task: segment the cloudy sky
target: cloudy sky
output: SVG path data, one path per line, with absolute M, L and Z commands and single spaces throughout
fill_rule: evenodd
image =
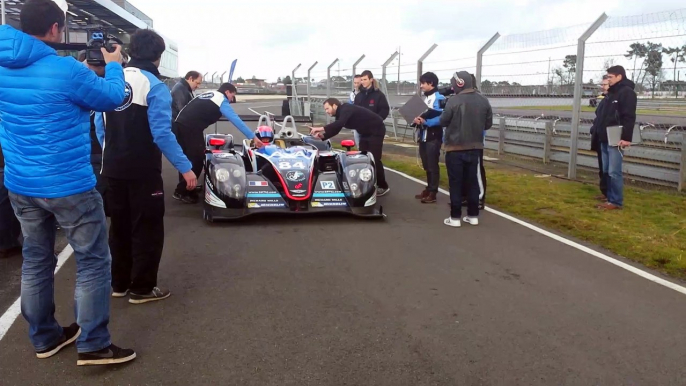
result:
M 180 74 L 192 69 L 208 73 L 229 71 L 231 60 L 238 58 L 235 76 L 265 78 L 272 80 L 288 74 L 301 62 L 302 66 L 297 75 L 304 76 L 309 66 L 319 61 L 312 74 L 316 80 L 325 77 L 327 66 L 338 57 L 340 64 L 332 68 L 333 74 L 349 75 L 354 61 L 363 54 L 367 55 L 357 70 L 371 69 L 380 75 L 381 64 L 401 46 L 401 79 L 411 79 L 415 77 L 417 59 L 435 42 L 438 46 L 428 59 L 424 69 L 439 72 L 442 77 L 457 69 L 474 70 L 476 50 L 496 32 L 503 35 L 490 51 L 496 53 L 521 49 L 519 54 L 507 56 L 493 55 L 483 60 L 493 66 L 484 69 L 484 75 L 507 76 L 516 73 L 523 79 L 548 68 L 547 58 L 557 62 L 567 54 L 576 54 L 574 44 L 578 35 L 604 11 L 615 21 L 614 29 L 605 31 L 606 40 L 629 40 L 643 37 L 656 38 L 686 33 L 682 27 L 686 11 L 664 13 L 686 7 L 677 0 L 489 0 L 485 1 L 433 0 L 424 3 L 408 0 L 348 0 L 339 2 L 302 0 L 295 1 L 273 0 L 233 1 L 223 0 L 128 0 L 154 20 L 155 28 L 178 43 L 180 52 L 179 65 Z M 624 53 L 623 42 L 621 47 L 597 39 L 598 43 L 588 50 L 617 55 Z M 670 37 L 675 43 L 686 44 L 686 36 Z M 541 51 L 532 47 L 543 45 L 562 48 Z M 388 69 L 396 79 L 398 66 Z M 651 26 L 655 19 L 663 21 L 658 27 Z M 625 16 L 644 15 L 630 18 Z

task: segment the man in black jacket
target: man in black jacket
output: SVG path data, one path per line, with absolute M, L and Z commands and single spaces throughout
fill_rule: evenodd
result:
M 450 192 L 451 210 L 450 216 L 444 220 L 444 224 L 454 227 L 461 226 L 463 180 L 466 179 L 469 187 L 467 199 L 467 215 L 462 220 L 472 225 L 478 225 L 479 205 L 479 189 L 477 176 L 479 165 L 480 152 L 484 146 L 483 142 L 484 130 L 490 129 L 492 125 L 492 109 L 488 100 L 475 90 L 471 75 L 465 71 L 456 72 L 451 80 L 455 95 L 448 100 L 440 119 L 440 125 L 446 128 L 444 143 L 446 154 L 445 159 L 448 172 Z
M 386 96 L 381 92 L 378 81 L 373 76 L 372 72 L 366 69 L 361 75 L 361 84 L 359 93 L 356 95 L 354 104 L 368 109 L 376 114 L 384 121 L 388 116 L 390 111 L 390 107 Z
M 374 156 L 377 179 L 377 196 L 382 196 L 388 193 L 390 189 L 385 178 L 385 173 L 381 159 L 384 138 L 386 130 L 384 122 L 380 117 L 369 110 L 356 105 L 352 105 L 347 103 L 343 104 L 336 98 L 329 98 L 324 103 L 324 108 L 327 114 L 336 118 L 334 122 L 324 127 L 312 128 L 311 135 L 319 138 L 323 140 L 329 139 L 337 135 L 344 127 L 358 132 L 360 138 L 359 149 L 370 153 Z
M 608 174 L 607 202 L 598 205 L 598 209 L 612 210 L 621 209 L 623 205 L 623 194 L 622 155 L 621 150 L 630 146 L 636 119 L 637 96 L 634 90 L 635 86 L 634 82 L 626 78 L 626 70 L 621 66 L 614 66 L 607 69 L 608 79 L 610 85 L 602 111 L 602 120 L 598 123 L 597 128 L 601 144 L 603 171 Z M 611 126 L 622 126 L 621 139 L 618 144 L 609 144 L 607 128 Z
M 603 167 L 601 145 L 600 136 L 598 132 L 598 126 L 601 122 L 603 118 L 603 111 L 609 87 L 609 81 L 606 74 L 601 83 L 602 94 L 603 98 L 597 104 L 595 112 L 596 117 L 590 130 L 591 138 L 591 150 L 596 151 L 597 155 L 600 184 L 599 185 L 601 191 L 601 195 L 596 197 L 599 200 L 604 202 L 607 201 L 607 181 L 609 178 L 606 172 L 603 171 Z
M 202 83 L 202 75 L 196 71 L 189 71 L 184 78 L 174 85 L 171 91 L 172 97 L 172 119 L 175 120 L 180 112 L 194 97 L 193 91 L 195 91 Z

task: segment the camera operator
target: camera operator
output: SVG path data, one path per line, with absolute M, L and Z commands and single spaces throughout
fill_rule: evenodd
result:
M 378 115 L 363 107 L 349 104 L 342 104 L 337 98 L 329 98 L 324 103 L 324 109 L 329 116 L 334 116 L 337 120 L 324 127 L 311 128 L 311 135 L 323 140 L 329 139 L 337 135 L 344 127 L 358 132 L 360 136 L 360 140 L 359 147 L 360 151 L 371 153 L 374 157 L 377 180 L 377 196 L 382 196 L 388 193 L 390 189 L 385 178 L 385 173 L 381 159 L 382 155 L 383 145 L 386 129 L 383 121 Z
M 108 325 L 110 318 L 110 253 L 107 243 L 107 225 L 100 194 L 94 189 L 96 179 L 89 162 L 88 114 L 89 110 L 102 111 L 116 108 L 124 98 L 125 87 L 119 46 L 111 54 L 104 49 L 100 50 L 106 64 L 104 79 L 71 57 L 60 57 L 50 45 L 62 42 L 66 22 L 66 2 L 62 0 L 63 10 L 53 0 L 27 0 L 20 11 L 21 32 L 8 25 L 0 26 L 0 109 L 0 140 L 5 158 L 5 183 L 12 205 L 24 232 L 21 302 L 22 314 L 29 324 L 29 336 L 38 358 L 49 358 L 76 340 L 78 355 L 77 365 L 115 364 L 132 360 L 137 356 L 133 350 L 119 348 L 111 343 Z M 77 266 L 75 295 L 77 323 L 61 328 L 54 316 L 55 220 L 63 226 L 69 243 L 73 248 Z M 21 90 L 21 103 L 17 103 L 17 90 Z
M 97 120 L 98 137 L 103 143 L 103 162 L 102 175 L 106 178 L 108 187 L 106 199 L 111 218 L 110 243 L 112 254 L 112 297 L 125 297 L 130 291 L 129 304 L 139 304 L 165 299 L 170 296 L 170 291 L 157 285 L 158 270 L 164 244 L 164 189 L 162 177 L 162 153 L 183 176 L 188 190 L 194 190 L 197 182 L 189 162 L 171 131 L 171 94 L 166 85 L 159 80 L 160 74 L 158 68 L 165 45 L 163 38 L 151 30 L 139 30 L 131 36 L 129 47 L 130 60 L 124 72 L 127 90 L 127 95 L 115 110 L 105 113 L 105 122 Z
M 448 99 L 440 120 L 441 126 L 446 127 L 445 135 L 446 165 L 448 172 L 450 190 L 451 208 L 451 215 L 444 220 L 444 224 L 454 227 L 462 226 L 460 221 L 462 210 L 462 191 L 464 179 L 468 185 L 467 214 L 462 220 L 472 225 L 478 225 L 479 205 L 479 195 L 478 176 L 480 151 L 483 147 L 483 140 L 484 130 L 490 129 L 492 125 L 492 109 L 488 100 L 475 90 L 472 75 L 465 71 L 461 71 L 454 74 L 451 83 L 456 95 Z
M 235 86 L 229 83 L 223 83 L 218 90 L 204 93 L 193 99 L 181 112 L 176 120 L 178 141 L 184 153 L 192 163 L 192 170 L 198 178 L 204 167 L 205 138 L 203 133 L 206 128 L 215 123 L 223 116 L 236 126 L 246 138 L 252 139 L 255 147 L 262 147 L 263 143 L 255 138 L 253 131 L 243 122 L 230 105 L 236 94 L 237 90 Z M 190 192 L 185 189 L 183 180 L 180 175 L 179 183 L 172 198 L 190 204 L 198 203 L 198 197 L 195 191 Z

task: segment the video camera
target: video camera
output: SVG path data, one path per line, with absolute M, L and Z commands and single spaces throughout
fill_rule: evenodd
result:
M 101 26 L 96 26 L 87 30 L 89 39 L 87 44 L 86 55 L 87 63 L 94 66 L 106 66 L 101 48 L 105 48 L 110 53 L 115 51 L 114 43 L 123 46 L 123 42 L 113 35 L 109 34 L 106 29 Z
M 442 95 L 446 97 L 445 99 L 440 101 L 440 108 L 443 109 L 445 108 L 447 102 L 450 97 L 451 96 L 455 94 L 455 92 L 452 87 L 453 86 L 449 86 L 447 87 L 439 88 L 437 92 Z

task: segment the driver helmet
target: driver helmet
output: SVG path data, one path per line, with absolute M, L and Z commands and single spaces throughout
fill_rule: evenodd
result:
M 274 140 L 274 132 L 272 128 L 268 126 L 261 126 L 256 129 L 254 133 L 256 137 L 257 138 L 264 143 L 272 143 Z

